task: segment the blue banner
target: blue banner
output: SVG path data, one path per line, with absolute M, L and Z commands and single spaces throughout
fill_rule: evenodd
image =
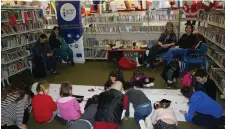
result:
M 58 22 L 60 28 L 64 37 L 68 44 L 70 44 L 74 43 L 79 40 L 82 36 L 82 22 L 80 8 L 80 1 L 56 1 L 57 14 Z
M 80 1 L 56 1 L 56 5 L 58 22 L 60 29 L 61 33 L 62 33 L 64 38 L 69 45 L 73 52 L 73 57 L 75 62 L 78 63 L 83 63 L 85 62 L 84 55 L 83 39 L 82 32 L 82 22 L 80 8 Z

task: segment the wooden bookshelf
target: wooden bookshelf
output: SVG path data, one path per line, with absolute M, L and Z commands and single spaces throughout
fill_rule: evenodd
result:
M 26 47 L 30 45 L 31 45 L 37 41 L 39 37 L 39 34 L 44 31 L 43 30 L 44 25 L 41 19 L 43 19 L 42 15 L 40 15 L 41 9 L 33 7 L 25 6 L 2 6 L 1 9 L 3 15 L 2 18 L 1 24 L 5 26 L 3 27 L 2 25 L 1 45 L 2 59 L 2 81 L 7 80 L 7 83 L 9 77 L 19 73 L 27 69 L 32 69 L 30 65 L 32 65 L 27 61 L 28 57 L 30 57 L 31 53 L 30 47 Z M 13 15 L 16 19 L 16 23 L 12 24 L 11 23 L 9 19 L 9 15 Z M 27 13 L 27 20 L 23 17 L 24 13 Z M 13 11 L 13 14 L 10 14 L 11 11 Z

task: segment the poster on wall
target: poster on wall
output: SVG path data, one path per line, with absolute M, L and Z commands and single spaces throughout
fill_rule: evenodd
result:
M 85 62 L 84 55 L 83 39 L 82 30 L 82 21 L 80 13 L 80 1 L 56 1 L 56 3 L 58 22 L 59 26 L 66 41 L 69 45 L 70 48 L 72 49 L 75 63 L 83 63 Z

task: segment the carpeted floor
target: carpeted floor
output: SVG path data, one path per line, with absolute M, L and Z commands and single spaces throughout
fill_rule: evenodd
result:
M 88 61 L 84 64 L 77 64 L 73 67 L 64 64 L 60 66 L 60 74 L 55 75 L 44 78 L 46 80 L 50 83 L 55 83 L 59 84 L 65 82 L 70 82 L 71 84 L 82 85 L 96 85 L 100 86 L 104 84 L 108 77 L 109 72 L 113 69 L 113 65 L 111 63 L 104 61 Z M 53 122 L 46 124 L 39 124 L 35 122 L 31 116 L 28 126 L 29 129 L 68 129 L 68 127 L 66 126 L 61 125 L 56 121 L 54 120 Z M 140 70 L 150 76 L 155 78 L 155 88 L 165 88 L 165 84 L 163 80 L 161 79 L 160 75 L 162 68 L 163 67 L 159 67 L 153 72 L 151 72 L 147 71 L 147 68 L 141 68 Z M 199 127 L 189 123 L 183 122 L 179 122 L 179 124 L 178 129 L 203 129 Z M 124 121 L 124 129 L 138 129 L 134 121 L 134 119 L 130 119 L 126 121 Z M 124 75 L 126 80 L 128 80 L 131 76 L 134 70 L 124 70 Z M 224 104 L 224 100 L 222 101 L 218 99 L 218 101 Z

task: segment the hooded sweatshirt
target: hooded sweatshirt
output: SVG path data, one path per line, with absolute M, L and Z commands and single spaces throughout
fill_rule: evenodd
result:
M 80 118 L 81 114 L 80 106 L 78 102 L 75 97 L 74 97 L 68 96 L 70 97 L 64 97 L 60 98 L 57 102 L 59 109 L 60 116 L 65 120 L 76 120 Z

